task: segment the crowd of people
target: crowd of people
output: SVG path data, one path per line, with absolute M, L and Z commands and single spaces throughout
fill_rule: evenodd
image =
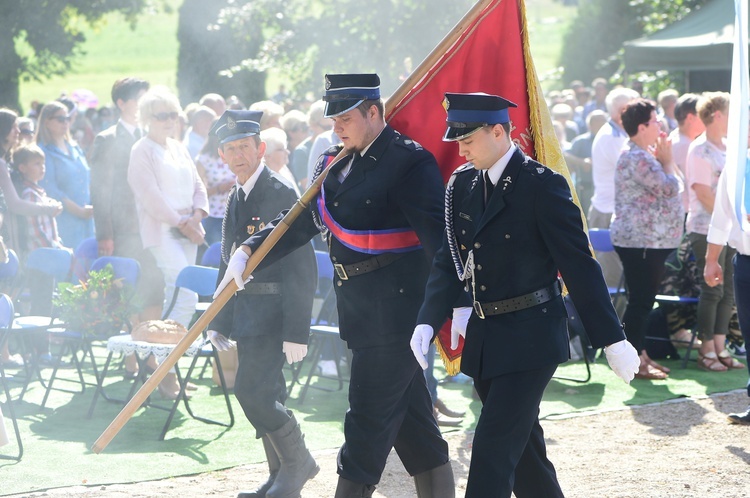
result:
M 645 98 L 633 88 L 617 87 L 610 90 L 605 79 L 595 79 L 589 89 L 580 82 L 573 82 L 570 89 L 548 94 L 554 126 L 590 228 L 610 229 L 615 252 L 597 254 L 609 286 L 618 286 L 623 273 L 628 305 L 621 311 L 627 337 L 641 353 L 641 367 L 636 377 L 653 380 L 666 378 L 670 370 L 649 357 L 645 339 L 656 296 L 665 288 L 665 262 L 681 248 L 683 260 L 696 268 L 694 274 L 702 276 L 707 246 L 706 237 L 710 224 L 718 181 L 726 161 L 726 139 L 728 127 L 729 94 L 724 92 L 686 93 L 682 95 L 672 89 L 663 91 L 654 99 Z M 744 358 L 746 350 L 740 341 L 727 342 L 735 307 L 733 285 L 710 285 L 700 278 L 694 283 L 699 300 L 697 306 L 689 307 L 691 316 L 668 329 L 675 344 L 684 347 L 691 337 L 685 326 L 697 331 L 698 367 L 711 373 L 746 367 L 732 353 Z M 732 260 L 736 251 L 726 244 L 718 257 L 723 272 L 723 282 L 732 282 Z
M 386 125 L 377 75 L 330 75 L 323 101 L 292 103 L 283 88 L 273 98 L 246 106 L 237 99 L 208 94 L 184 107 L 170 90 L 130 76 L 113 83 L 111 108 L 82 110 L 67 97 L 36 107 L 25 118 L 8 109 L 0 109 L 0 208 L 4 243 L 22 258 L 37 247 L 74 248 L 95 236 L 99 254 L 136 258 L 141 266 L 139 320 L 163 318 L 165 297 L 173 294 L 178 273 L 211 244 L 223 241 L 218 293 L 232 278 L 242 291 L 210 328 L 213 342 L 224 348 L 236 339 L 241 354 L 236 395 L 264 443 L 271 476 L 261 490 L 298 490 L 319 470 L 304 446 L 300 427 L 285 405 L 282 359 L 296 363 L 307 353 L 308 316 L 303 317 L 302 336 L 274 334 L 286 319 L 277 299 L 290 276 L 283 265 L 297 254 L 303 265 L 312 264 L 309 240 L 329 252 L 336 268 L 335 284 L 342 337 L 353 352 L 349 410 L 345 424 L 346 441 L 339 454 L 339 496 L 370 496 L 393 446 L 415 479 L 419 496 L 433 496 L 437 485 L 452 490 L 452 474 L 434 410 L 441 405 L 418 369 L 448 309 L 453 308 L 455 342 L 466 336 L 462 371 L 472 377 L 485 408 L 476 433 L 482 432 L 472 463 L 468 495 L 479 496 L 494 483 L 493 471 L 519 477 L 503 483 L 503 490 L 544 490 L 544 496 L 561 496 L 537 418 L 540 398 L 558 363 L 566 361 L 569 353 L 558 270 L 574 298 L 586 303 L 584 314 L 594 345 L 605 348 L 612 369 L 623 379 L 666 379 L 670 370 L 650 357 L 645 342 L 648 321 L 665 272 L 665 261 L 682 243 L 690 243 L 698 272 L 722 270 L 720 278 L 701 284 L 694 327 L 701 339 L 697 367 L 712 373 L 745 368 L 725 347 L 735 303 L 731 284 L 734 250 L 725 244 L 707 261 L 708 236 L 719 178 L 725 162 L 729 99 L 723 92 L 681 95 L 669 89 L 652 101 L 631 88 L 613 88 L 602 78 L 548 95 L 553 122 L 590 228 L 610 228 L 615 253 L 598 255 L 602 273 L 590 257 L 580 216 L 561 177 L 535 162 L 533 169 L 510 137 L 510 102 L 497 96 L 452 94 L 445 140 L 458 142 L 458 152 L 475 166 L 457 171 L 457 180 L 477 211 L 456 214 L 454 248 L 443 234 L 450 216 L 443 213 L 443 186 L 431 154 Z M 281 204 L 257 204 L 266 190 L 287 208 L 328 163 L 335 163 L 323 186 L 323 203 L 311 210 L 257 272 L 253 284 L 241 281 L 246 261 L 268 235 Z M 473 222 L 498 213 L 491 200 L 496 185 L 521 177 L 516 193 L 508 182 L 501 189 L 528 202 L 540 201 L 547 216 L 532 219 L 541 236 L 499 224 L 483 240 Z M 489 329 L 514 327 L 498 302 L 528 316 L 504 362 L 485 362 L 485 350 L 503 351 Z M 500 279 L 521 266 L 487 252 L 513 236 L 516 251 L 536 247 L 524 278 Z M 189 327 L 198 296 L 182 289 L 166 317 Z M 606 285 L 617 285 L 623 274 L 628 298 L 621 322 L 607 298 Z M 477 260 L 471 268 L 472 298 L 455 276 L 455 261 Z M 544 348 L 528 349 L 527 328 L 548 333 Z M 409 164 L 413 172 L 374 167 L 383 158 L 394 165 Z M 512 463 L 497 468 L 496 447 L 506 448 Z M 309 290 L 296 308 L 311 308 L 314 276 Z M 507 397 L 523 401 L 523 413 L 507 408 Z M 361 246 L 357 235 L 365 231 L 378 248 Z M 2 362 L 20 363 L 24 360 L 3 350 Z M 542 238 L 566 241 L 553 249 Z M 255 366 L 269 361 L 266 378 Z M 410 347 L 404 339 L 417 322 Z M 247 311 L 266 309 L 269 319 Z M 247 322 L 265 320 L 250 331 Z M 163 389 L 175 397 L 175 385 Z M 542 482 L 528 476 L 547 475 Z

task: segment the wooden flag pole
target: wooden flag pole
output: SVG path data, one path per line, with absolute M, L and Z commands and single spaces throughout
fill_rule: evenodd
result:
M 155 389 L 161 381 L 203 331 L 207 328 L 211 321 L 226 304 L 238 289 L 236 284 L 232 279 L 194 324 L 187 333 L 129 401 L 95 442 L 91 450 L 98 454 L 105 448 Z M 243 278 L 247 279 L 301 213 L 308 209 L 309 204 L 314 201 L 321 189 L 322 184 L 331 166 L 347 154 L 342 150 L 330 164 L 309 187 L 262 243 L 250 256 L 243 274 Z
M 103 450 L 145 401 L 161 381 L 233 295 L 238 288 L 232 280 L 222 291 L 190 329 L 186 335 L 146 381 L 94 443 L 91 449 L 98 454 Z M 490 3 L 504 0 L 479 0 L 397 89 L 387 102 L 393 103 L 392 108 L 396 107 L 406 95 L 425 75 Z M 243 277 L 247 279 L 296 219 L 314 200 L 320 191 L 330 165 L 304 193 L 287 214 L 249 258 Z M 331 166 L 346 155 L 342 151 L 331 163 Z
M 390 115 L 413 87 L 415 86 L 456 41 L 460 36 L 477 18 L 483 11 L 488 4 L 499 0 L 479 0 L 462 18 L 454 27 L 425 58 L 419 65 L 404 81 L 388 99 L 386 103 L 387 114 Z

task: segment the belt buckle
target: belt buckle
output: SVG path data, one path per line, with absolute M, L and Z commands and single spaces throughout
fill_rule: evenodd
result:
M 478 301 L 474 301 L 473 304 L 474 309 L 480 319 L 485 319 L 485 316 L 482 307 L 481 303 Z
M 345 269 L 343 264 L 341 264 L 337 263 L 333 265 L 336 272 L 336 273 L 340 279 L 341 280 L 348 280 L 348 276 Z

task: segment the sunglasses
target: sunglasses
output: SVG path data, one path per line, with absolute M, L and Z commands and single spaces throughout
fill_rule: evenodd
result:
M 26 129 L 22 129 L 19 131 L 21 135 L 28 135 L 30 136 L 34 134 L 34 131 L 32 130 Z
M 152 114 L 152 117 L 156 120 L 162 122 L 169 120 L 175 120 L 179 117 L 179 113 L 174 111 L 172 112 L 161 112 L 156 114 Z
M 66 116 L 54 116 L 50 117 L 51 120 L 55 120 L 59 122 L 59 123 L 63 123 L 70 122 L 71 120 L 70 116 Z

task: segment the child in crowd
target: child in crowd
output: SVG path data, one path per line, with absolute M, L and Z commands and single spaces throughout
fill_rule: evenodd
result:
M 20 198 L 41 205 L 47 205 L 54 202 L 38 184 L 45 176 L 45 154 L 35 143 L 19 146 L 13 153 L 13 162 L 16 187 Z M 69 249 L 65 247 L 58 233 L 55 218 L 48 215 L 24 216 L 18 223 L 18 240 L 21 251 L 25 255 L 37 248 L 46 247 Z M 52 311 L 53 278 L 40 272 L 28 271 L 27 280 L 30 297 L 29 314 L 48 316 Z M 47 337 L 38 336 L 33 340 L 34 346 L 40 356 L 40 361 L 43 365 L 52 361 L 49 351 L 49 345 Z
M 46 205 L 54 202 L 38 184 L 45 176 L 45 154 L 37 145 L 31 144 L 19 147 L 13 154 L 14 167 L 21 177 L 18 187 L 20 197 L 35 204 Z M 30 251 L 42 247 L 65 248 L 58 234 L 55 218 L 47 215 L 27 216 L 27 227 L 25 231 L 25 250 Z

